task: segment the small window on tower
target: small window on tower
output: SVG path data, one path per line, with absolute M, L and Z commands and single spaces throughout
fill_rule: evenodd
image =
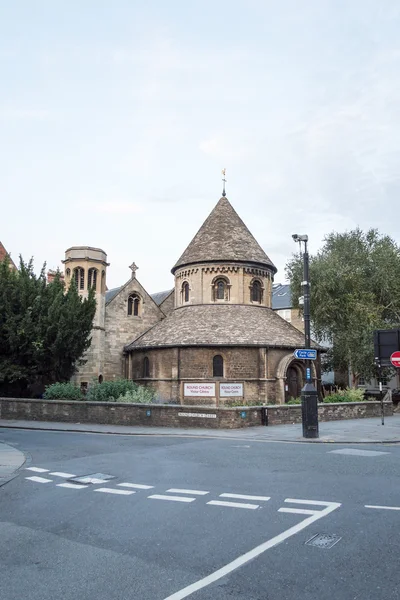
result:
M 85 279 L 84 274 L 84 269 L 80 267 L 77 267 L 74 271 L 75 282 L 78 289 L 79 290 L 83 290 L 84 288 L 84 283 Z
M 229 300 L 229 281 L 225 278 L 219 277 L 213 281 L 212 287 L 213 293 L 213 301 L 222 300 Z
M 189 283 L 185 281 L 182 287 L 182 296 L 183 302 L 189 302 L 189 291 L 190 293 Z
M 97 286 L 97 269 L 93 268 L 90 268 L 88 272 L 88 288 L 93 287 L 95 290 Z
M 252 302 L 259 303 L 261 303 L 262 299 L 262 286 L 260 281 L 255 279 L 252 283 L 251 290 L 251 298 Z
M 150 367 L 149 358 L 147 357 L 145 357 L 143 363 L 143 377 L 146 378 L 150 377 Z

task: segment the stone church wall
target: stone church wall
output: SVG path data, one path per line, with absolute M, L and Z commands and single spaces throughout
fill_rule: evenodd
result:
M 132 279 L 111 301 L 106 307 L 105 327 L 106 331 L 105 336 L 105 340 L 104 379 L 111 379 L 125 376 L 125 362 L 123 354 L 123 349 L 125 345 L 131 342 L 137 337 L 163 318 L 164 315 L 159 308 L 136 279 Z M 140 297 L 139 316 L 128 315 L 128 298 L 134 292 Z

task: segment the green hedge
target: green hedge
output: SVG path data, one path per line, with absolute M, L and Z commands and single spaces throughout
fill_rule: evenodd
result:
M 362 389 L 354 388 L 347 388 L 343 390 L 340 390 L 325 397 L 323 400 L 324 403 L 329 403 L 352 402 L 360 402 L 364 401 L 364 392 Z
M 84 397 L 81 391 L 80 387 L 70 382 L 60 383 L 55 383 L 46 387 L 43 398 L 50 400 L 84 400 Z
M 113 381 L 105 381 L 101 383 L 95 381 L 91 383 L 85 396 L 79 386 L 70 382 L 64 383 L 56 383 L 47 387 L 43 397 L 49 400 L 74 400 L 100 402 L 148 403 L 153 402 L 155 397 L 153 390 L 143 386 L 138 385 L 129 380 L 120 379 Z

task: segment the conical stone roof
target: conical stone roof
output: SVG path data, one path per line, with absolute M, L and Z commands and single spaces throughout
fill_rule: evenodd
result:
M 172 269 L 172 274 L 180 267 L 191 264 L 227 261 L 234 262 L 254 263 L 272 269 L 275 273 L 277 269 L 258 243 L 234 209 L 226 197 L 221 197 L 219 201 L 191 242 Z

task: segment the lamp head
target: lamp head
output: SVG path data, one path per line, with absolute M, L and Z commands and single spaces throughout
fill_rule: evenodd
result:
M 292 237 L 295 242 L 308 242 L 308 235 L 304 234 L 304 235 L 293 234 Z

